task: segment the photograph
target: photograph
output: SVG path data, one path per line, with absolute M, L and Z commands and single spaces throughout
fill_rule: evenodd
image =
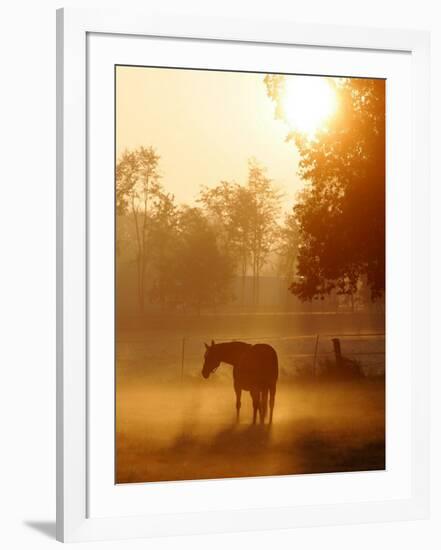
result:
M 115 484 L 376 471 L 386 470 L 386 287 L 386 79 L 330 75 L 285 74 L 207 69 L 115 65 L 115 156 Z

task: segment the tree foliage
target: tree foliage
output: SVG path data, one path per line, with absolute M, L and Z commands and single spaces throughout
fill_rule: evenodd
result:
M 150 297 L 151 301 L 158 303 L 163 307 L 166 307 L 174 297 L 174 272 L 175 261 L 178 245 L 180 212 L 173 195 L 161 191 L 156 196 L 151 213 L 150 218 L 148 237 L 148 255 L 147 262 L 151 272 L 150 275 L 151 282 Z
M 251 303 L 258 305 L 262 269 L 278 254 L 289 252 L 292 264 L 292 245 L 289 241 L 289 227 L 284 234 L 279 224 L 281 195 L 273 181 L 268 177 L 266 169 L 253 159 L 249 161 L 247 180 L 243 183 L 221 181 L 217 186 L 202 189 L 198 199 L 199 208 L 176 204 L 174 196 L 164 191 L 160 182 L 159 167 L 159 156 L 153 148 L 142 147 L 132 151 L 125 151 L 119 159 L 116 168 L 117 253 L 136 265 L 136 285 L 139 310 L 143 313 L 146 299 L 164 308 L 195 309 L 199 311 L 205 307 L 213 307 L 233 301 L 232 280 L 235 275 L 241 279 L 241 304 L 247 303 L 245 293 L 247 280 L 251 279 Z M 285 248 L 278 246 L 281 234 L 285 235 Z
M 278 258 L 278 271 L 283 278 L 291 284 L 295 276 L 299 247 L 299 227 L 293 212 L 285 214 L 283 225 L 280 226 L 278 234 L 278 244 L 277 248 Z
M 257 305 L 259 301 L 259 282 L 262 269 L 267 261 L 270 253 L 275 248 L 278 226 L 278 218 L 280 214 L 280 194 L 271 179 L 267 177 L 266 170 L 255 159 L 249 161 L 247 182 L 243 185 L 233 182 L 222 181 L 218 186 L 211 188 L 203 188 L 199 200 L 215 228 L 220 246 L 230 258 L 242 280 L 242 302 L 244 301 L 245 281 L 250 272 L 252 278 L 252 302 Z
M 137 295 L 140 312 L 144 311 L 146 297 L 165 308 L 174 307 L 191 308 L 199 310 L 204 306 L 214 306 L 228 298 L 232 272 L 232 263 L 225 246 L 221 248 L 217 241 L 215 230 L 201 209 L 177 205 L 174 196 L 164 191 L 159 181 L 159 157 L 153 148 L 142 147 L 133 151 L 125 151 L 118 161 L 116 168 L 116 206 L 118 218 L 117 245 L 118 254 L 124 248 L 135 256 L 137 283 Z
M 130 211 L 134 224 L 137 248 L 136 258 L 138 303 L 141 313 L 144 309 L 146 273 L 147 260 L 148 256 L 147 251 L 149 224 L 151 213 L 155 206 L 154 201 L 159 199 L 163 193 L 159 181 L 158 163 L 160 158 L 152 147 L 141 147 L 134 151 L 124 151 L 116 166 L 116 209 L 118 214 L 125 214 Z
M 280 215 L 280 203 L 281 195 L 274 186 L 272 180 L 267 177 L 266 170 L 259 165 L 256 161 L 252 160 L 249 164 L 249 172 L 247 186 L 247 190 L 250 197 L 250 207 L 248 213 L 250 220 L 251 230 L 250 247 L 251 263 L 253 278 L 253 302 L 258 305 L 260 288 L 259 284 L 261 271 L 268 259 L 269 254 L 275 247 L 278 230 L 278 219 Z
M 307 185 L 299 195 L 293 211 L 298 228 L 300 241 L 297 262 L 297 276 L 291 286 L 291 291 L 303 300 L 322 298 L 334 291 L 344 294 L 353 294 L 361 277 L 365 277 L 373 299 L 381 297 L 385 287 L 385 80 L 361 79 L 330 80 L 330 84 L 335 86 L 339 105 L 335 114 L 313 139 L 292 131 L 286 138 L 294 143 L 300 153 L 299 174 Z M 268 94 L 276 103 L 276 116 L 281 116 L 280 91 L 285 77 L 278 75 L 268 75 L 265 79 Z
M 221 303 L 228 302 L 232 272 L 232 266 L 229 257 L 218 247 L 215 231 L 200 208 L 182 207 L 179 216 L 179 232 L 174 267 L 174 285 L 176 300 L 186 308 L 190 307 L 199 311 L 205 306 L 214 307 Z

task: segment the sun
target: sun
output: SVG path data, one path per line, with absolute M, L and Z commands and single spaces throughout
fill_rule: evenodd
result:
M 286 76 L 285 85 L 283 90 L 282 105 L 284 118 L 288 125 L 295 131 L 306 134 L 309 139 L 312 139 L 317 132 L 332 115 L 335 111 L 337 107 L 337 100 L 335 91 L 329 83 L 327 78 L 323 77 L 299 76 Z

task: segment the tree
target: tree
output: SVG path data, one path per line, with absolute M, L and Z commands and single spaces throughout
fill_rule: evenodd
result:
M 177 301 L 187 307 L 195 308 L 199 313 L 202 307 L 207 306 L 215 307 L 219 304 L 228 301 L 232 272 L 232 267 L 229 257 L 220 250 L 217 244 L 215 232 L 200 208 L 183 207 L 179 214 L 179 235 L 176 250 L 174 270 L 174 283 Z
M 206 213 L 216 230 L 219 246 L 230 259 L 241 278 L 242 284 L 242 303 L 244 302 L 246 277 L 251 269 L 252 281 L 252 302 L 257 305 L 259 301 L 259 282 L 262 269 L 267 261 L 270 252 L 274 249 L 277 232 L 277 223 L 280 212 L 280 195 L 272 180 L 267 177 L 265 168 L 258 164 L 253 158 L 249 163 L 248 179 L 245 185 L 223 181 L 216 187 L 202 190 L 199 200 L 203 205 Z
M 147 246 L 149 253 L 148 260 L 152 276 L 152 287 L 150 293 L 151 300 L 158 303 L 164 308 L 175 299 L 174 276 L 175 258 L 178 244 L 179 232 L 179 210 L 175 202 L 173 195 L 159 191 L 153 201 L 150 216 L 149 229 L 147 237 Z
M 252 288 L 253 304 L 258 305 L 259 301 L 261 271 L 267 260 L 270 252 L 273 250 L 277 235 L 278 229 L 277 221 L 280 215 L 280 203 L 281 195 L 274 186 L 272 180 L 267 177 L 265 169 L 254 160 L 249 161 L 249 169 L 247 186 L 246 191 L 249 197 L 249 202 L 248 211 L 250 230 L 250 252 L 253 282 Z
M 130 213 L 133 219 L 135 230 L 137 249 L 136 261 L 137 265 L 137 281 L 138 301 L 141 314 L 144 310 L 147 255 L 147 237 L 151 205 L 152 200 L 162 192 L 159 183 L 158 163 L 160 158 L 152 147 L 141 147 L 134 151 L 125 151 L 120 158 L 116 167 L 116 205 L 117 213 L 122 214 Z
M 335 114 L 313 139 L 292 131 L 286 138 L 295 144 L 300 155 L 299 174 L 305 182 L 305 188 L 299 195 L 293 212 L 298 225 L 300 241 L 297 268 L 297 277 L 291 286 L 291 291 L 303 300 L 322 298 L 334 290 L 338 293 L 353 295 L 356 290 L 359 279 L 365 276 L 373 300 L 383 295 L 385 286 L 385 80 L 363 79 L 339 79 L 329 81 L 335 88 L 340 104 Z M 280 104 L 280 93 L 285 77 L 278 75 L 268 75 L 265 79 L 268 94 L 276 104 L 276 116 L 283 116 Z
M 299 228 L 293 212 L 285 214 L 284 222 L 279 229 L 277 254 L 278 253 L 279 260 L 278 264 L 279 272 L 286 281 L 291 284 L 295 276 L 299 247 Z
M 234 182 L 223 181 L 214 188 L 203 188 L 199 197 L 199 201 L 203 206 L 209 220 L 216 232 L 218 246 L 230 259 L 231 263 L 239 274 L 241 278 L 241 300 L 244 304 L 245 292 L 245 283 L 250 254 L 250 220 L 248 215 L 251 203 L 249 194 L 245 188 Z
M 221 181 L 217 186 L 211 188 L 205 187 L 202 188 L 197 202 L 201 203 L 205 212 L 216 232 L 218 245 L 234 259 L 238 252 L 238 237 L 239 229 L 236 224 L 237 218 L 235 214 L 235 207 L 237 203 L 238 194 L 240 187 L 236 182 Z

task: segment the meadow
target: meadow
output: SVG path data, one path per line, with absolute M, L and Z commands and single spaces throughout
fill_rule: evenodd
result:
M 283 475 L 354 471 L 381 470 L 385 468 L 385 387 L 384 338 L 381 334 L 383 316 L 324 315 L 274 315 L 222 316 L 147 320 L 141 328 L 138 321 L 136 330 L 122 320 L 118 333 L 116 373 L 116 483 L 124 483 L 271 475 Z M 271 343 L 278 352 L 280 369 L 273 425 L 252 425 L 251 399 L 247 393 L 243 395 L 240 422 L 236 423 L 231 367 L 223 365 L 206 381 L 201 375 L 205 339 L 221 340 L 232 338 Z M 351 334 L 341 337 L 343 355 L 358 362 L 362 376 L 350 380 L 325 378 L 323 368 L 333 361 L 331 335 Z M 316 334 L 321 334 L 316 350 Z

